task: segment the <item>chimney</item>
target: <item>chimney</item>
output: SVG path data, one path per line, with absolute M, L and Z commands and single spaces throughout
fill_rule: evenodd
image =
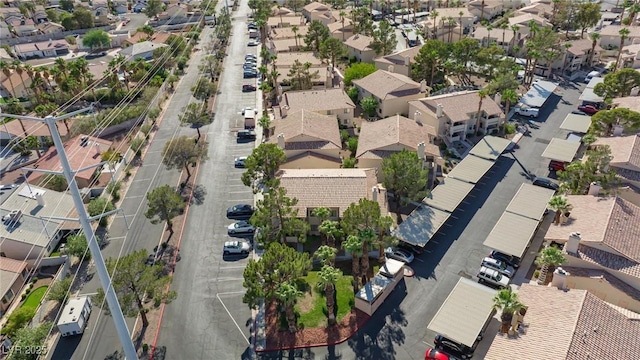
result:
M 284 133 L 283 135 L 282 133 L 277 136 L 278 146 L 282 149 L 286 148 L 285 147 L 285 142 Z
M 404 62 L 405 66 L 410 66 L 410 64 L 411 60 L 409 56 L 408 56 L 404 58 Z
M 100 155 L 101 154 L 100 145 L 99 143 L 95 142 L 94 144 L 97 156 L 98 155 Z
M 280 108 L 281 118 L 286 118 L 289 108 L 289 106 L 287 105 L 285 105 Z
M 420 83 L 420 91 L 421 93 L 425 93 L 427 90 L 426 80 L 423 79 Z
M 419 124 L 423 124 L 421 122 L 421 118 L 420 118 L 422 114 L 421 112 L 416 110 L 414 113 L 414 121 Z
M 372 189 L 371 200 L 375 202 L 379 201 L 378 200 L 378 196 L 379 190 L 377 186 L 374 186 Z
M 597 182 L 593 182 L 589 184 L 588 195 L 597 196 L 598 196 L 601 189 L 601 185 Z
M 36 193 L 35 196 L 37 202 L 39 206 L 45 206 L 45 202 L 43 197 L 42 194 L 38 193 Z
M 344 90 L 344 85 L 345 85 L 343 81 L 340 81 L 339 84 L 340 89 Z
M 394 73 L 394 67 L 393 65 L 389 65 L 387 71 L 391 73 Z
M 496 93 L 494 97 L 494 101 L 498 104 L 502 103 L 501 102 L 501 93 Z
M 436 115 L 437 118 L 441 118 L 443 115 L 443 108 L 442 104 L 437 104 L 437 108 Z
M 568 273 L 560 267 L 559 267 L 554 271 L 551 283 L 551 285 L 561 290 L 566 289 L 566 280 Z
M 568 254 L 573 255 L 577 254 L 578 248 L 579 243 L 581 239 L 580 234 L 579 232 L 572 232 L 569 237 L 564 247 L 564 251 Z
M 424 160 L 425 158 L 425 142 L 420 142 L 417 146 L 417 151 L 419 159 Z
M 638 96 L 638 95 L 640 92 L 640 87 L 636 86 L 631 89 L 630 96 Z
M 624 128 L 623 126 L 619 125 L 614 125 L 613 128 L 613 136 L 621 136 L 623 132 Z
M 80 146 L 82 147 L 86 147 L 88 143 L 88 135 L 87 137 L 86 135 L 81 137 Z

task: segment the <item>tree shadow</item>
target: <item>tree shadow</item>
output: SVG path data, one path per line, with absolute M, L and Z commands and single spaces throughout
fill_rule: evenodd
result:
M 285 359 L 296 360 L 311 360 L 315 359 L 315 355 L 312 351 L 312 348 L 304 348 L 302 349 L 284 350 L 272 352 L 261 353 L 257 354 L 259 359 L 270 360 L 281 360 Z M 242 359 L 253 359 L 249 355 L 247 358 L 243 352 L 243 354 Z
M 188 184 L 185 188 L 186 190 L 190 190 L 191 192 L 190 205 L 200 205 L 204 203 L 205 197 L 207 193 L 206 188 L 206 187 L 200 184 L 193 186 L 192 184 Z

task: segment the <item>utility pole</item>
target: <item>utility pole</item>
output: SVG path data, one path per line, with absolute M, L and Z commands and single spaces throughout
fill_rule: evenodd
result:
M 0 113 L 0 118 L 4 117 L 42 122 L 48 126 L 63 169 L 62 173 L 67 181 L 69 191 L 73 199 L 79 218 L 75 219 L 49 217 L 47 218 L 80 222 L 88 244 L 89 249 L 94 260 L 97 273 L 103 289 L 110 312 L 114 321 L 117 332 L 127 360 L 139 360 L 115 292 L 112 286 L 106 265 L 94 232 L 91 226 L 90 221 L 118 212 L 120 209 L 101 214 L 94 217 L 89 217 L 75 179 L 77 173 L 91 168 L 104 165 L 106 162 L 75 170 L 71 168 L 65 149 L 56 125 L 57 121 L 93 110 L 93 106 L 56 117 L 48 116 L 43 119 L 19 115 Z M 57 174 L 61 172 L 34 169 L 29 170 Z

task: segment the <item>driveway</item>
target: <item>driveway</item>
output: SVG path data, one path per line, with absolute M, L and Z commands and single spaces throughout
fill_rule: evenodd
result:
M 141 13 L 127 13 L 123 15 L 131 21 L 126 25 L 119 28 L 119 30 L 127 30 L 131 31 L 132 35 L 134 33 L 136 29 L 145 25 L 145 24 L 148 20 L 148 18 L 145 14 Z

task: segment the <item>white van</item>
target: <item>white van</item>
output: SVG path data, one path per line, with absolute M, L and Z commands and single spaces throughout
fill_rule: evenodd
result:
M 522 104 L 518 104 L 514 109 L 515 114 L 532 118 L 537 118 L 539 114 L 539 108 L 530 107 L 526 105 Z
M 594 77 L 598 77 L 601 75 L 599 71 L 592 71 L 588 73 L 584 80 L 585 83 L 589 83 Z

